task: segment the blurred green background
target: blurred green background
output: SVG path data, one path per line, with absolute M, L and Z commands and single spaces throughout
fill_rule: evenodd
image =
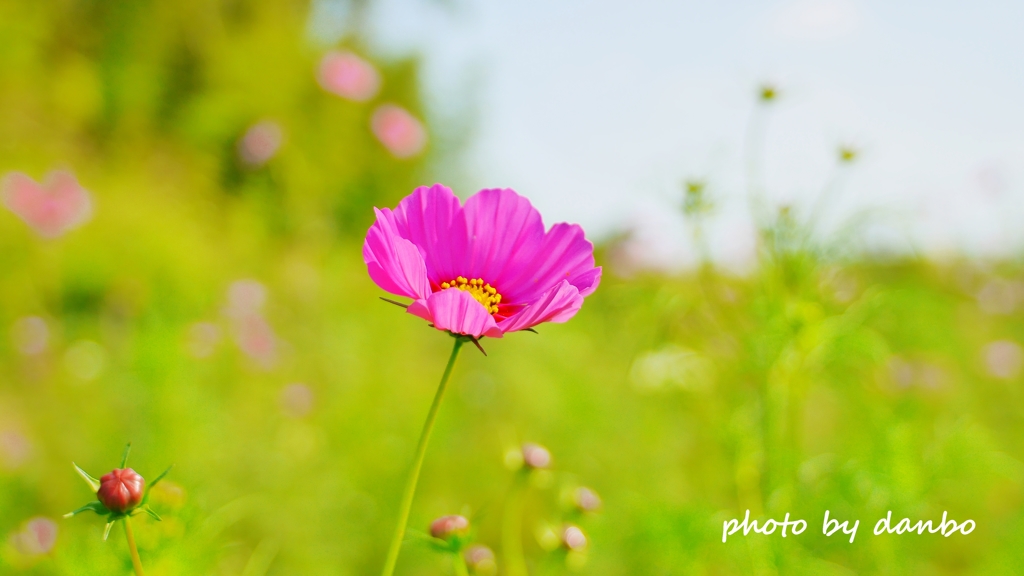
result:
M 357 25 L 336 50 L 357 54 L 378 70 L 381 88 L 368 97 L 347 98 L 317 82 L 323 52 L 302 40 L 309 7 L 296 1 L 63 2 L 0 2 L 0 173 L 23 172 L 41 183 L 52 169 L 70 170 L 92 198 L 91 217 L 56 238 L 46 238 L 8 209 L 0 217 L 0 574 L 128 574 L 131 568 L 121 534 L 102 542 L 103 520 L 91 515 L 59 519 L 92 497 L 70 465 L 73 460 L 97 477 L 115 467 L 126 440 L 134 445 L 129 465 L 148 478 L 176 464 L 153 501 L 164 522 L 135 521 L 148 574 L 372 574 L 379 570 L 394 521 L 401 484 L 452 340 L 378 299 L 361 259 L 361 243 L 376 206 L 392 206 L 417 185 L 443 180 L 459 190 L 461 131 L 433 120 L 422 103 L 416 60 L 390 61 L 370 53 Z M 1024 563 L 1024 432 L 1022 392 L 1024 273 L 1019 261 L 859 256 L 844 238 L 819 239 L 795 210 L 762 218 L 756 268 L 740 276 L 706 263 L 683 275 L 631 272 L 621 238 L 598 239 L 604 282 L 573 321 L 486 343 L 488 358 L 469 348 L 459 360 L 426 460 L 409 527 L 422 533 L 434 517 L 461 512 L 472 518 L 477 540 L 494 548 L 503 573 L 502 527 L 512 509 L 522 518 L 521 538 L 532 574 L 1015 574 Z M 396 153 L 372 126 L 382 104 L 398 105 L 426 125 L 426 148 Z M 720 526 L 749 508 L 753 517 L 804 517 L 810 526 L 800 537 L 735 536 L 723 545 Z M 895 518 L 975 520 L 970 536 L 871 535 L 871 527 L 891 509 Z M 521 511 L 508 506 L 516 449 L 526 441 L 545 444 L 554 456 L 551 471 L 532 474 Z M 399 574 L 450 574 L 451 561 L 414 535 L 402 551 Z M 549 534 L 572 520 L 590 539 L 586 552 L 568 557 L 549 543 Z M 710 201 L 699 184 L 680 192 L 680 216 L 698 231 Z M 856 540 L 820 535 L 823 511 L 861 523 Z M 566 497 L 581 485 L 595 489 L 604 503 L 597 513 L 579 515 Z M 28 522 L 41 516 L 57 523 L 53 545 L 35 543 Z M 264 157 L 247 147 L 246 133 L 264 126 Z

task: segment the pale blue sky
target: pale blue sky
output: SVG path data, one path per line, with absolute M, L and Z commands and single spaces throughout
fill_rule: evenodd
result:
M 474 101 L 480 115 L 470 154 L 473 181 L 480 186 L 510 186 L 529 196 L 549 220 L 578 221 L 598 235 L 634 222 L 664 261 L 686 261 L 685 234 L 674 212 L 682 179 L 697 176 L 708 179 L 723 208 L 711 233 L 715 251 L 725 258 L 742 258 L 750 238 L 743 183 L 743 142 L 758 82 L 776 82 L 783 94 L 768 123 L 765 177 L 770 198 L 807 204 L 833 173 L 836 147 L 849 143 L 863 149 L 862 161 L 849 170 L 833 214 L 845 217 L 867 207 L 882 207 L 874 220 L 888 223 L 874 234 L 896 242 L 894 229 L 907 231 L 914 243 L 934 252 L 960 248 L 987 252 L 1024 239 L 1016 223 L 1024 203 L 1024 1 L 914 2 L 859 0 L 785 0 L 777 2 L 539 2 L 458 2 L 455 11 L 420 0 L 383 0 L 374 14 L 375 35 L 390 53 L 422 52 L 433 107 L 445 113 Z

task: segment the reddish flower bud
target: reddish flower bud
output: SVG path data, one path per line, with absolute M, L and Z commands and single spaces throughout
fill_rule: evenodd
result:
M 469 522 L 466 518 L 460 515 L 450 515 L 441 517 L 433 521 L 430 526 L 430 533 L 435 538 L 446 540 L 454 536 L 460 536 L 464 535 L 468 532 Z
M 143 497 L 144 478 L 129 467 L 123 469 L 116 469 L 101 477 L 97 498 L 106 508 L 115 513 L 126 513 L 140 504 Z
M 536 469 L 546 468 L 550 465 L 551 459 L 551 455 L 549 451 L 541 445 L 531 443 L 527 443 L 522 446 L 522 452 L 523 462 L 526 467 Z
M 580 528 L 572 525 L 568 525 L 563 530 L 561 540 L 563 546 L 569 550 L 575 550 L 584 548 L 587 544 L 587 538 Z

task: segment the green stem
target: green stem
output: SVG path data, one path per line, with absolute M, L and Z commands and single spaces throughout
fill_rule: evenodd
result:
M 523 500 L 528 474 L 524 468 L 518 472 L 509 493 L 503 513 L 502 540 L 502 548 L 506 576 L 528 576 L 522 545 L 522 524 Z
M 124 522 L 126 537 L 131 557 L 134 570 L 136 576 L 144 576 L 141 560 L 138 552 L 134 536 L 130 523 L 130 518 L 125 517 Z
M 456 576 L 468 576 L 468 568 L 464 557 L 461 552 L 454 552 L 454 568 Z
M 394 572 L 404 535 L 414 495 L 428 442 L 445 389 L 460 349 L 467 339 L 460 336 L 456 340 L 451 354 L 430 408 L 420 436 L 416 451 L 414 462 L 407 479 L 400 506 L 398 520 L 381 576 L 391 576 Z

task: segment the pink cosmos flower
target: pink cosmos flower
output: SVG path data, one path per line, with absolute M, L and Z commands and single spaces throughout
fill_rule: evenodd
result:
M 24 173 L 12 172 L 2 180 L 2 195 L 4 204 L 38 233 L 45 238 L 55 238 L 86 221 L 91 214 L 92 204 L 88 192 L 81 187 L 72 173 L 60 170 L 49 172 L 41 185 Z
M 371 127 L 374 134 L 395 158 L 408 158 L 416 155 L 422 151 L 427 141 L 427 132 L 420 121 L 403 108 L 395 105 L 386 104 L 377 108 L 371 119 Z
M 318 80 L 323 88 L 337 95 L 354 101 L 361 102 L 371 99 L 378 92 L 381 82 L 380 75 L 372 64 L 350 52 L 331 51 L 324 55 L 320 63 L 318 71 Z
M 31 556 L 41 555 L 49 552 L 53 547 L 56 541 L 58 529 L 57 525 L 53 520 L 43 517 L 34 517 L 27 522 L 22 530 L 12 535 L 12 542 L 19 552 Z
M 510 189 L 485 189 L 469 198 L 463 206 L 450 189 L 439 184 L 429 187 L 419 187 L 394 209 L 375 209 L 377 219 L 368 232 L 362 252 L 372 280 L 386 292 L 414 299 L 406 311 L 432 322 L 437 329 L 478 338 L 482 336 L 501 338 L 505 333 L 528 329 L 544 322 L 567 322 L 581 308 L 584 298 L 598 287 L 602 268 L 594 266 L 593 247 L 579 226 L 560 222 L 545 232 L 541 216 L 528 200 Z

